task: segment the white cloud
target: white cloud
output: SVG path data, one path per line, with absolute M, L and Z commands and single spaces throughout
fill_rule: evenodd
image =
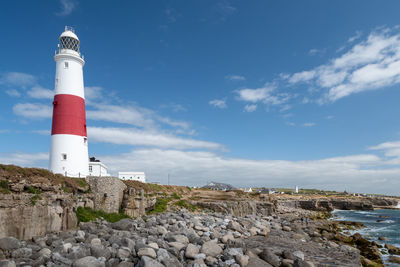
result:
M 39 99 L 53 99 L 54 95 L 54 93 L 52 90 L 44 88 L 38 85 L 37 85 L 33 87 L 26 93 L 32 98 Z
M 308 123 L 303 123 L 302 126 L 305 127 L 312 127 L 316 125 L 316 123 L 312 122 L 306 122 Z
M 51 118 L 52 114 L 52 107 L 49 105 L 40 104 L 36 103 L 18 103 L 13 106 L 13 112 L 17 115 L 28 118 L 37 119 Z
M 5 164 L 11 164 L 28 167 L 26 166 L 32 167 L 36 166 L 45 167 L 47 168 L 46 164 L 47 164 L 49 158 L 49 154 L 47 153 L 34 153 L 18 152 L 14 152 L 9 154 L 3 153 L 0 154 L 0 163 Z
M 280 93 L 276 92 L 276 88 L 275 85 L 266 84 L 264 87 L 255 89 L 246 88 L 244 89 L 236 90 L 237 95 L 239 100 L 247 102 L 256 103 L 260 102 L 269 105 L 277 106 L 282 105 L 288 102 L 291 97 L 291 95 L 287 93 Z M 288 107 L 290 106 L 286 106 L 286 108 Z
M 400 34 L 397 29 L 385 29 L 372 32 L 366 39 L 355 44 L 351 49 L 340 56 L 331 60 L 326 64 L 317 67 L 313 69 L 295 73 L 286 78 L 290 84 L 294 85 L 302 82 L 306 82 L 310 85 L 324 90 L 322 96 L 318 102 L 320 103 L 333 102 L 350 95 L 369 90 L 375 90 L 400 83 Z M 361 37 L 361 33 L 356 33 L 356 35 L 350 38 L 348 42 L 354 42 Z
M 131 128 L 112 128 L 92 127 L 88 127 L 88 136 L 90 141 L 99 142 L 103 142 L 122 145 L 143 146 L 164 148 L 185 149 L 195 149 L 199 148 L 206 149 L 215 149 L 222 150 L 225 148 L 220 144 L 211 142 L 196 140 L 188 138 L 183 138 L 178 136 L 160 132 L 161 131 L 142 130 Z
M 18 90 L 14 89 L 11 89 L 4 91 L 7 92 L 5 93 L 12 97 L 20 97 L 21 95 L 21 94 Z
M 36 78 L 32 75 L 24 73 L 18 72 L 8 72 L 1 75 L 0 80 L 0 84 L 3 84 L 9 86 L 15 86 L 23 88 L 34 85 L 36 82 Z
M 237 186 L 266 186 L 270 187 L 281 186 L 293 188 L 297 185 L 306 188 L 316 188 L 353 191 L 358 192 L 393 193 L 398 195 L 400 168 L 386 169 L 373 168 L 382 163 L 380 158 L 374 155 L 357 155 L 331 158 L 319 160 L 297 161 L 269 160 L 249 160 L 238 158 L 223 157 L 212 152 L 196 151 L 185 151 L 154 149 L 139 149 L 122 155 L 102 156 L 103 161 L 108 163 L 112 171 L 133 169 L 140 170 L 145 170 L 147 175 L 151 180 L 166 183 L 166 176 L 170 172 L 173 184 L 190 185 L 203 185 L 211 179 L 222 182 L 227 182 Z
M 362 33 L 361 31 L 356 31 L 355 35 L 354 35 L 348 39 L 348 42 L 351 43 L 359 39 L 360 37 L 361 39 Z
M 227 75 L 225 78 L 232 81 L 243 81 L 247 79 L 243 76 L 239 75 Z
M 209 104 L 213 106 L 218 108 L 223 109 L 227 108 L 226 99 L 216 99 L 209 101 Z
M 247 104 L 249 105 L 245 105 L 244 110 L 244 111 L 249 112 L 254 112 L 257 108 L 257 104 Z
M 72 13 L 72 12 L 76 7 L 77 2 L 73 0 L 60 0 L 61 7 L 61 11 L 56 13 L 57 16 L 66 16 Z

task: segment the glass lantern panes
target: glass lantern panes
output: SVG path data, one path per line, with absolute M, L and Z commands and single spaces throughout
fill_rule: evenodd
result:
M 65 36 L 60 38 L 60 41 L 62 49 L 69 49 L 73 50 L 77 52 L 79 52 L 79 41 L 77 39 L 70 37 Z

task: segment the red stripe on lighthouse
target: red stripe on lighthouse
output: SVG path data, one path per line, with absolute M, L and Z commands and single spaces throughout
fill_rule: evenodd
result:
M 86 126 L 85 105 L 85 100 L 82 98 L 74 95 L 64 94 L 59 94 L 54 96 L 53 108 L 52 135 L 57 134 L 69 134 L 81 136 L 87 136 Z

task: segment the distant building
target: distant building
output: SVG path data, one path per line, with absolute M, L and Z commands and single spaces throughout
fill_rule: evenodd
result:
M 108 173 L 108 169 L 106 165 L 104 164 L 99 160 L 94 157 L 91 157 L 89 160 L 89 176 L 110 176 Z
M 210 182 L 210 183 L 202 187 L 202 188 L 214 190 L 226 191 L 231 190 L 235 190 L 236 188 L 229 184 L 213 182 Z
M 249 193 L 253 192 L 252 188 L 244 188 L 243 191 Z
M 144 172 L 118 172 L 118 176 L 120 179 L 127 180 L 140 181 L 138 182 L 146 183 L 146 177 Z
M 262 194 L 273 194 L 277 193 L 277 192 L 271 189 L 267 188 L 264 188 L 257 191 Z
M 299 189 L 297 185 L 295 188 L 295 193 L 298 194 L 299 193 Z

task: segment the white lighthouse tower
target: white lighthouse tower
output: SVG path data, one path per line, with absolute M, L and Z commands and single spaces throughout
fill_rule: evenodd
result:
M 80 42 L 77 36 L 72 28 L 66 26 L 64 32 L 60 35 L 58 49 L 55 54 L 54 59 L 56 63 L 55 94 L 53 104 L 53 114 L 51 138 L 50 159 L 50 169 L 53 173 L 57 173 L 72 177 L 87 177 L 89 169 L 88 148 L 86 124 L 85 105 L 83 75 L 83 67 L 85 63 L 84 59 L 79 50 Z

